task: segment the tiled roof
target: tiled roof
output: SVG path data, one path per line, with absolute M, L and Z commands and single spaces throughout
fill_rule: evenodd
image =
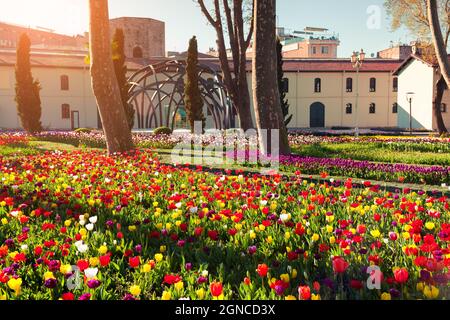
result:
M 284 72 L 355 72 L 349 59 L 324 59 L 320 60 L 316 59 L 288 59 L 284 61 Z M 81 53 L 62 53 L 48 52 L 44 53 L 41 52 L 37 53 L 32 53 L 31 60 L 32 66 L 51 67 L 78 68 L 85 68 L 89 67 L 85 63 L 85 54 Z M 393 72 L 401 66 L 403 61 L 398 60 L 378 59 L 367 59 L 363 64 L 360 72 Z M 127 65 L 130 71 L 138 70 L 148 65 L 172 59 L 163 57 L 149 59 L 144 58 L 140 59 L 127 59 Z M 16 56 L 14 51 L 0 51 L 0 65 L 14 65 Z M 200 58 L 199 62 L 207 65 L 214 70 L 219 71 L 220 67 L 218 58 Z M 251 60 L 247 60 L 247 71 L 251 71 Z M 230 61 L 231 68 L 233 67 Z
M 329 60 L 303 59 L 284 60 L 283 68 L 285 72 L 353 72 L 355 71 L 349 59 L 331 59 Z M 402 61 L 398 60 L 370 59 L 367 59 L 363 64 L 359 72 L 393 72 L 401 65 Z
M 51 67 L 83 69 L 90 67 L 85 62 L 85 60 L 87 53 L 67 53 L 69 54 L 51 52 L 43 53 L 44 52 L 34 53 L 32 51 L 31 58 L 31 65 L 34 67 Z M 16 59 L 16 52 L 9 50 L 0 51 L 0 66 L 4 65 L 8 65 L 10 66 L 15 65 Z M 158 60 L 142 59 L 127 59 L 127 65 L 129 70 L 138 70 L 147 65 L 155 62 Z

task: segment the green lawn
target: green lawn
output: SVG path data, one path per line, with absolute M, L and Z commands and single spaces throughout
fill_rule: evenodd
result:
M 41 152 L 58 150 L 63 151 L 67 151 L 76 150 L 77 148 L 71 145 L 67 144 L 39 141 L 30 141 L 28 145 L 3 146 L 0 149 L 0 156 L 16 157 L 37 154 L 35 153 Z
M 393 150 L 384 144 L 374 143 L 369 143 L 365 144 L 359 143 L 344 143 L 340 144 L 324 143 L 323 144 L 303 145 L 293 147 L 293 152 L 305 156 L 324 158 L 340 158 L 358 160 L 363 160 L 377 162 L 414 164 L 433 165 L 439 165 L 446 166 L 450 165 L 450 153 L 446 153 L 427 152 L 404 150 L 402 151 Z

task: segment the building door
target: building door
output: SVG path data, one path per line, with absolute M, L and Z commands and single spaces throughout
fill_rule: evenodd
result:
M 71 111 L 71 124 L 72 130 L 74 130 L 80 128 L 80 120 L 79 111 Z
M 315 102 L 317 103 L 313 103 L 310 107 L 310 127 L 313 128 L 324 128 L 325 126 L 325 105 L 319 102 Z

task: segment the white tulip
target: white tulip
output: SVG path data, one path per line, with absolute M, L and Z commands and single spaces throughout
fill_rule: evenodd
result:
M 94 217 L 90 217 L 89 220 L 92 224 L 96 224 L 98 220 L 98 217 L 96 216 L 92 216 Z
M 90 223 L 91 224 L 87 224 L 86 227 L 86 228 L 88 231 L 92 231 L 94 229 L 94 225 Z
M 95 278 L 98 273 L 98 268 L 89 268 L 85 270 L 85 275 L 89 280 Z

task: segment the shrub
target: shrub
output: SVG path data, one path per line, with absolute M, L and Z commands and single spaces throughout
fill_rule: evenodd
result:
M 86 128 L 77 128 L 79 129 L 75 129 L 74 132 L 77 133 L 91 133 L 92 131 L 92 129 Z
M 153 133 L 155 134 L 153 135 L 170 135 L 172 134 L 172 130 L 170 128 L 166 127 L 158 127 L 160 128 L 156 128 Z

